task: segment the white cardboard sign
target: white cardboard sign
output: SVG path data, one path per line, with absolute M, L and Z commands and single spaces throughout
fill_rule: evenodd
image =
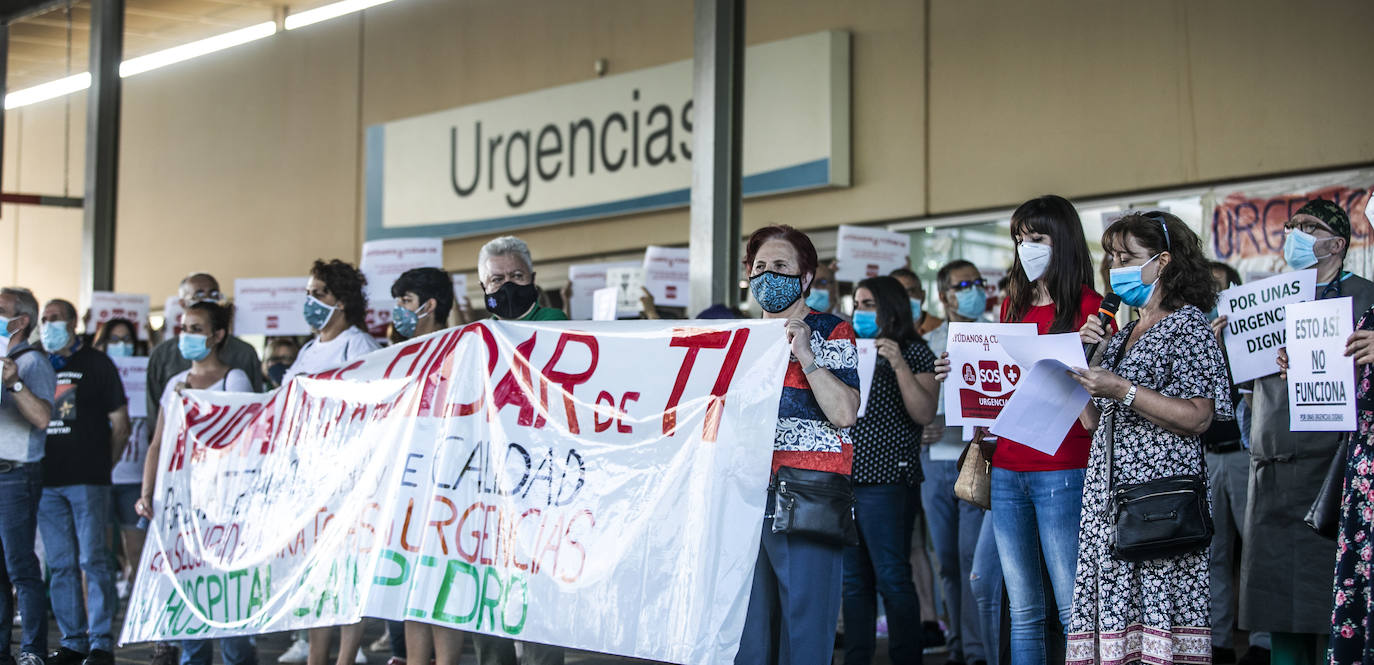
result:
M 1356 426 L 1354 363 L 1344 353 L 1346 342 L 1352 331 L 1352 297 L 1342 297 L 1287 305 L 1285 319 L 1289 365 L 1287 377 L 1291 431 L 1354 431 Z
M 443 254 L 443 242 L 441 238 L 422 237 L 371 241 L 364 243 L 359 268 L 367 278 L 366 290 L 368 303 L 367 328 L 374 337 L 385 337 L 395 302 L 389 291 L 395 280 L 407 270 L 424 267 L 442 268 Z
M 1218 313 L 1228 318 L 1223 338 L 1230 364 L 1232 380 L 1239 383 L 1276 373 L 1278 368 L 1275 362 L 1278 349 L 1285 345 L 1285 333 L 1284 314 L 1286 305 L 1313 300 L 1315 296 L 1316 269 L 1311 269 L 1283 274 L 1224 290 L 1218 295 Z
M 115 357 L 111 356 L 111 360 L 117 368 L 126 395 L 129 418 L 143 418 L 147 416 L 146 393 L 146 377 L 149 358 L 145 356 Z
M 629 262 L 612 262 L 588 264 L 575 264 L 570 266 L 568 276 L 571 287 L 570 310 L 570 318 L 578 320 L 593 318 L 593 293 L 607 286 L 607 270 L 614 268 L 632 268 L 641 266 L 640 262 L 627 261 Z
M 908 264 L 910 239 L 908 235 L 877 228 L 841 225 L 838 230 L 836 280 L 841 281 L 856 282 L 869 277 L 884 275 Z
M 593 302 L 592 320 L 601 321 L 612 321 L 617 319 L 617 306 L 619 291 L 616 287 L 604 287 L 593 292 L 592 298 Z
M 867 338 L 860 338 L 856 340 L 858 364 L 858 374 L 860 386 L 860 401 L 857 416 L 861 417 L 865 415 L 867 403 L 870 393 L 878 355 L 876 351 L 876 340 Z
M 181 329 L 180 318 L 183 310 L 179 296 L 175 295 L 168 297 L 164 303 L 163 315 L 164 319 L 163 328 L 163 333 L 166 337 L 169 331 L 171 335 L 178 335 Z
M 654 246 L 649 246 L 646 250 L 643 263 L 644 277 L 644 287 L 648 289 L 653 296 L 656 304 L 660 306 L 683 307 L 688 306 L 689 273 L 690 253 L 688 248 L 673 248 Z
M 310 335 L 311 331 L 303 316 L 307 278 L 301 277 L 283 277 L 279 278 L 244 278 L 235 280 L 235 329 L 238 334 L 260 334 L 270 336 Z
M 644 272 L 642 267 L 627 267 L 625 268 L 612 268 L 607 270 L 606 287 L 617 289 L 617 316 L 634 316 L 641 312 L 640 300 L 644 283 Z
M 1033 336 L 1038 332 L 1034 323 L 1003 324 L 994 323 L 950 322 L 947 351 L 951 365 L 951 372 L 944 384 L 946 425 L 993 425 L 1023 377 L 1024 370 L 1002 347 L 1000 339 L 1009 336 Z
M 111 319 L 122 318 L 133 322 L 139 340 L 148 340 L 147 322 L 150 310 L 150 297 L 146 294 L 135 294 L 98 291 L 92 293 L 90 307 L 91 316 L 89 324 L 92 333 L 99 325 Z

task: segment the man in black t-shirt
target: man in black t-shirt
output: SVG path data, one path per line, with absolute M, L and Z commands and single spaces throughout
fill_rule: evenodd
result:
M 73 304 L 64 300 L 52 300 L 42 309 L 41 339 L 56 372 L 57 384 L 46 441 L 43 491 L 39 506 L 39 525 L 50 570 L 52 608 L 62 635 L 60 647 L 48 655 L 46 665 L 113 665 L 113 616 L 118 607 L 113 553 L 107 538 L 111 507 L 111 470 L 130 434 L 127 401 L 116 365 L 103 353 L 83 343 L 75 333 L 77 315 Z M 85 575 L 84 603 L 81 574 Z

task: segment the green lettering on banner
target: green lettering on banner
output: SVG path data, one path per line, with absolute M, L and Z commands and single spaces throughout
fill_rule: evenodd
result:
M 527 579 L 523 576 L 518 576 L 512 575 L 509 582 L 506 587 L 506 595 L 503 601 L 503 607 L 509 607 L 510 595 L 510 591 L 514 588 L 516 581 L 520 585 L 522 592 L 520 621 L 514 627 L 508 625 L 505 620 L 506 612 L 502 611 L 502 630 L 510 635 L 516 635 L 521 632 L 526 621 L 528 610 L 528 586 Z
M 484 615 L 490 618 L 488 622 L 493 630 L 497 626 L 495 611 L 500 604 L 503 594 L 503 586 L 500 579 L 499 573 L 489 566 L 484 566 L 481 588 L 478 594 L 478 603 L 476 609 L 478 613 L 477 620 L 477 630 L 482 628 Z M 495 597 L 488 596 L 488 592 L 494 580 L 497 591 Z
M 462 616 L 450 614 L 445 611 L 453 585 L 456 574 L 460 572 L 471 577 L 475 589 L 479 586 L 479 577 L 476 569 L 470 564 L 460 559 L 450 559 L 448 563 L 442 583 L 436 596 L 433 615 L 436 620 L 459 624 L 471 623 L 479 609 L 475 604 L 472 611 Z
M 380 554 L 380 558 L 384 560 L 388 560 L 396 564 L 400 570 L 399 574 L 393 577 L 385 577 L 381 575 L 375 575 L 372 584 L 386 586 L 397 586 L 403 584 L 410 577 L 410 570 L 409 559 L 400 553 L 389 549 L 385 549 Z
M 421 619 L 428 617 L 443 623 L 504 632 L 509 635 L 520 635 L 527 621 L 529 596 L 526 576 L 515 573 L 507 576 L 499 569 L 485 565 L 475 566 L 462 559 L 441 559 L 431 556 L 423 556 L 419 558 L 419 565 L 430 567 L 443 563 L 444 574 L 435 594 L 432 610 L 408 608 L 405 613 L 407 617 Z M 416 567 L 411 555 L 390 549 L 380 551 L 381 558 L 395 563 L 401 571 L 395 575 L 376 575 L 373 580 L 375 585 L 395 587 L 412 581 Z M 513 624 L 507 620 L 517 584 L 520 590 L 519 621 Z M 457 591 L 470 579 L 473 590 L 472 603 L 469 607 Z M 453 608 L 453 603 L 460 603 L 460 607 Z
M 259 570 L 254 568 L 250 585 L 249 598 L 247 608 L 247 614 L 251 616 L 258 609 L 264 607 L 267 597 L 264 593 L 264 588 Z M 268 569 L 270 578 L 270 563 Z

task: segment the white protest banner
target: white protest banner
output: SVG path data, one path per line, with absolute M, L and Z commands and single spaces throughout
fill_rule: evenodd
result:
M 135 357 L 119 357 L 111 356 L 110 358 L 118 370 L 127 401 L 129 418 L 143 418 L 147 416 L 146 393 L 146 375 L 149 358 L 145 356 Z
M 258 334 L 272 336 L 310 335 L 312 331 L 304 318 L 303 310 L 308 279 L 304 277 L 284 277 L 280 278 L 243 278 L 235 280 L 235 334 Z
M 643 263 L 644 277 L 644 287 L 649 290 L 658 306 L 684 307 L 688 306 L 689 272 L 690 254 L 688 248 L 673 248 L 654 246 L 649 246 L 646 250 Z
M 1355 403 L 1355 376 L 1353 360 L 1345 355 L 1346 342 L 1352 332 L 1352 297 L 1342 297 L 1286 305 L 1285 320 L 1289 366 L 1287 376 L 1291 431 L 1354 431 L 1357 427 Z
M 865 416 L 866 406 L 870 392 L 877 359 L 875 339 L 860 338 L 856 340 L 858 364 L 857 368 L 860 387 L 860 401 L 857 413 L 859 417 Z
M 908 262 L 910 241 L 908 235 L 877 228 L 841 225 L 838 230 L 836 257 L 837 266 L 836 277 L 837 281 L 856 282 L 869 277 L 886 275 L 895 269 L 905 266 Z
M 368 302 L 366 324 L 370 334 L 378 338 L 385 338 L 395 301 L 390 292 L 392 284 L 407 270 L 424 267 L 442 268 L 443 252 L 443 242 L 441 238 L 420 237 L 369 241 L 364 243 L 359 268 L 367 279 L 366 293 Z
M 148 340 L 147 322 L 150 310 L 150 297 L 146 294 L 134 294 L 97 291 L 92 293 L 90 305 L 90 319 L 87 324 L 87 332 L 94 333 L 100 324 L 115 318 L 122 318 L 131 321 L 135 326 L 138 339 Z
M 1036 335 L 1037 325 L 1030 323 L 1011 324 L 950 322 L 947 349 L 951 366 L 951 372 L 944 384 L 946 425 L 992 425 L 1022 378 L 1023 370 L 1001 346 L 1000 337 Z
M 180 318 L 183 310 L 179 296 L 174 295 L 167 298 L 164 303 L 163 315 L 164 319 L 163 328 L 162 327 L 164 337 L 171 335 L 178 335 L 181 329 L 180 322 Z
M 1289 304 L 1313 300 L 1315 296 L 1316 269 L 1310 269 L 1283 274 L 1224 290 L 1219 295 L 1217 307 L 1219 315 L 1228 317 L 1223 339 L 1229 361 L 1233 383 L 1240 383 L 1279 372 L 1275 361 L 1278 349 L 1285 345 L 1284 307 Z
M 617 289 L 617 316 L 635 316 L 642 311 L 641 297 L 643 296 L 642 290 L 644 283 L 644 271 L 642 267 L 626 267 L 624 268 L 611 268 L 607 270 L 606 287 L 612 287 Z
M 501 637 L 673 663 L 732 663 L 741 635 L 758 551 L 778 410 L 790 351 L 781 321 L 749 320 L 713 323 L 654 321 L 528 323 L 482 321 L 392 346 L 265 394 L 186 391 L 169 404 L 159 453 L 154 512 L 120 642 L 211 638 L 354 623 L 362 616 L 417 621 Z
M 593 292 L 593 306 L 592 319 L 599 321 L 613 321 L 617 319 L 617 305 L 619 294 L 619 289 L 615 287 L 604 287 Z
M 571 288 L 570 311 L 570 319 L 584 319 L 593 318 L 593 293 L 607 286 L 607 270 L 614 268 L 628 268 L 643 267 L 640 262 L 628 261 L 630 262 L 612 262 L 588 264 L 575 264 L 569 266 L 569 280 Z

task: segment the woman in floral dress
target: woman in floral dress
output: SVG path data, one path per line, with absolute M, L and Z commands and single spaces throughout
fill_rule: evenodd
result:
M 1222 354 L 1205 315 L 1217 296 L 1198 237 L 1175 217 L 1166 213 L 1132 214 L 1113 224 L 1104 235 L 1103 244 L 1113 258 L 1112 289 L 1127 304 L 1140 310 L 1140 317 L 1107 341 L 1100 366 L 1074 376 L 1095 397 L 1082 414 L 1083 425 L 1096 430 L 1083 489 L 1080 543 L 1066 658 L 1067 664 L 1207 663 L 1211 662 L 1208 550 L 1137 563 L 1116 560 L 1110 555 L 1108 541 L 1112 528 L 1107 519 L 1109 472 L 1118 484 L 1140 483 L 1169 476 L 1204 473 L 1203 451 L 1199 437 L 1215 417 L 1231 418 L 1230 383 Z M 1080 332 L 1085 344 L 1104 340 L 1102 326 L 1093 318 Z M 1105 448 L 1110 426 L 1114 426 L 1115 467 L 1109 470 Z
M 1374 664 L 1374 642 L 1371 638 L 1371 621 L 1374 617 L 1374 574 L 1371 570 L 1371 560 L 1374 556 L 1374 390 L 1374 308 L 1363 314 L 1348 344 L 1347 353 L 1357 362 L 1357 397 L 1358 429 L 1349 444 L 1337 546 L 1337 558 L 1334 582 L 1334 606 L 1329 660 L 1332 665 L 1346 665 L 1356 663 Z

